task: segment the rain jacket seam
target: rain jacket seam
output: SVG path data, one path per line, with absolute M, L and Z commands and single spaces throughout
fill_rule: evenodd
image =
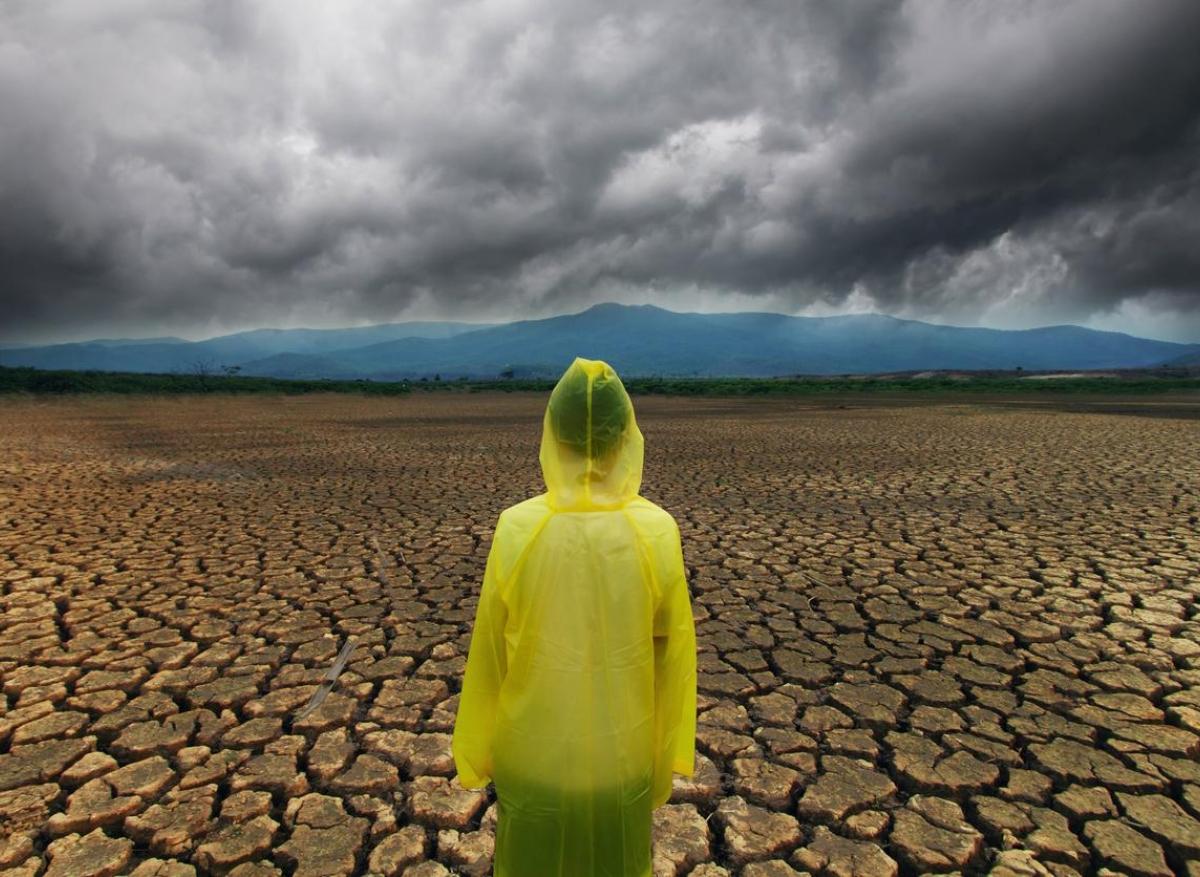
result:
M 508 609 L 511 605 L 509 598 L 512 584 L 521 568 L 529 552 L 547 523 L 556 513 L 548 509 L 540 519 L 513 562 L 511 568 L 505 576 L 498 578 L 498 594 Z M 493 537 L 493 544 L 495 544 L 496 538 L 500 531 L 500 523 L 498 519 L 497 527 Z

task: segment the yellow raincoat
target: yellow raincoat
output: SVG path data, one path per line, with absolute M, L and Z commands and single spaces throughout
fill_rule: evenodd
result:
M 604 361 L 575 358 L 552 392 L 543 420 L 540 463 L 547 490 L 500 513 L 483 578 L 451 746 L 462 786 L 473 789 L 495 782 L 498 808 L 494 877 L 648 877 L 651 873 L 651 812 L 670 798 L 673 773 L 693 775 L 696 702 L 696 654 L 694 626 L 678 527 L 670 513 L 639 495 L 644 443 L 628 396 L 616 372 Z

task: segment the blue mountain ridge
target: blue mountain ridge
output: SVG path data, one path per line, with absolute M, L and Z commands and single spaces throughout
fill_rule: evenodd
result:
M 1200 354 L 1200 345 L 1179 344 L 1068 325 L 1022 330 L 1005 330 L 939 325 L 875 314 L 807 318 L 769 312 L 688 313 L 671 311 L 656 306 L 601 303 L 577 313 L 496 325 L 457 323 L 399 324 L 343 330 L 255 330 L 194 343 L 101 347 L 93 343 L 0 351 L 0 364 L 138 371 L 187 370 L 201 354 L 219 359 L 221 365 L 238 365 L 244 374 L 291 378 L 362 378 L 385 380 L 426 378 L 493 377 L 510 371 L 517 376 L 558 376 L 575 356 L 604 359 L 627 376 L 773 376 L 797 374 L 862 374 L 905 371 L 994 369 L 1077 370 L 1152 367 Z
M 172 373 L 177 372 L 191 373 L 200 368 L 214 371 L 277 355 L 300 356 L 310 368 L 327 352 L 413 337 L 448 337 L 495 324 L 442 321 L 411 321 L 342 329 L 256 329 L 193 342 L 177 338 L 131 339 L 99 339 L 91 341 L 40 346 L 29 346 L 0 350 L 0 365 L 63 369 Z

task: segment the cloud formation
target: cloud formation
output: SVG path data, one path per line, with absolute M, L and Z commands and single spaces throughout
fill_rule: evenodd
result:
M 233 0 L 7 0 L 0 16 L 0 342 L 166 331 L 194 335 L 254 325 L 337 325 L 413 318 L 502 319 L 565 313 L 601 299 L 810 312 L 869 307 L 904 316 L 1000 326 L 1124 319 L 1185 339 L 1200 339 L 1200 82 L 1200 5 L 1191 0 L 877 0 L 593 2 L 589 0 L 240 2 Z

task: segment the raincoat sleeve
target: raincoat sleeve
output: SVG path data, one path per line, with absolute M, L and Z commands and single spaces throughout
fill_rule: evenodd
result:
M 508 614 L 501 592 L 497 545 L 503 537 L 498 524 L 487 561 L 472 633 L 452 741 L 452 751 L 461 785 L 467 788 L 480 788 L 486 786 L 493 776 L 493 746 L 500 689 L 507 672 L 505 630 Z
M 653 621 L 655 674 L 655 754 L 652 805 L 658 807 L 667 802 L 672 792 L 672 772 L 691 777 L 694 772 L 697 661 L 693 615 L 678 528 L 676 524 L 669 547 L 668 576 L 663 582 Z

